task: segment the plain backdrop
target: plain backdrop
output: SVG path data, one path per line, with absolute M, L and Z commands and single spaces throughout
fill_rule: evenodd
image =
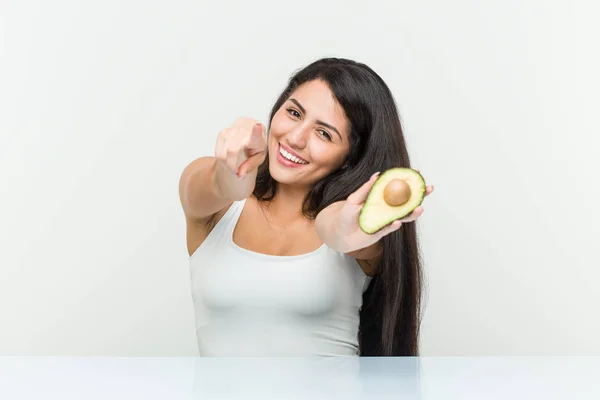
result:
M 600 355 L 600 230 L 598 174 L 600 170 L 597 27 L 591 2 L 543 1 L 311 1 L 51 1 L 0 1 L 0 355 L 197 356 L 183 214 L 178 199 L 178 181 L 183 168 L 196 157 L 212 155 L 216 135 L 241 114 L 266 121 L 272 105 L 294 71 L 325 55 L 350 58 L 369 64 L 388 83 L 398 103 L 413 163 L 437 189 L 424 203 L 425 213 L 419 221 L 427 283 L 421 346 L 423 355 Z

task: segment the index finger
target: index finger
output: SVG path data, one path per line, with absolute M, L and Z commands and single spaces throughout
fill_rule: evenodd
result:
M 263 151 L 266 146 L 265 133 L 265 128 L 263 124 L 259 122 L 254 124 L 246 146 L 249 151 L 250 155 Z

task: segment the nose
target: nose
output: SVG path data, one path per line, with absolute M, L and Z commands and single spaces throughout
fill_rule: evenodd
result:
M 292 146 L 301 149 L 305 148 L 309 131 L 309 127 L 303 124 L 299 124 L 287 134 L 287 138 L 290 146 Z

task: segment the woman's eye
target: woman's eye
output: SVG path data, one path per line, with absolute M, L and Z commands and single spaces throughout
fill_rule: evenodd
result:
M 322 133 L 322 136 L 326 138 L 326 139 L 330 141 L 332 140 L 331 135 L 327 132 L 323 130 L 319 130 L 320 133 Z
M 294 116 L 295 117 L 299 118 L 300 116 L 300 115 L 297 110 L 292 109 L 288 109 L 288 113 Z

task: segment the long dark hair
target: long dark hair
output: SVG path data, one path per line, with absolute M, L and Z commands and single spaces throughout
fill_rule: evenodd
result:
M 307 218 L 314 219 L 321 210 L 333 203 L 345 199 L 367 181 L 373 173 L 395 167 L 411 167 L 397 106 L 389 89 L 382 79 L 367 65 L 343 58 L 325 58 L 313 62 L 293 75 L 271 110 L 269 124 L 275 114 L 297 87 L 307 82 L 317 79 L 327 83 L 338 103 L 342 106 L 349 121 L 350 133 L 350 150 L 344 166 L 315 184 L 304 200 L 302 211 Z M 422 275 L 416 228 L 414 223 L 408 223 L 382 239 L 383 255 L 368 289 L 363 295 L 363 305 L 360 312 L 359 345 L 361 356 L 418 356 Z M 256 185 L 253 193 L 259 201 L 271 201 L 277 192 L 277 183 L 270 175 L 267 157 L 258 169 Z

